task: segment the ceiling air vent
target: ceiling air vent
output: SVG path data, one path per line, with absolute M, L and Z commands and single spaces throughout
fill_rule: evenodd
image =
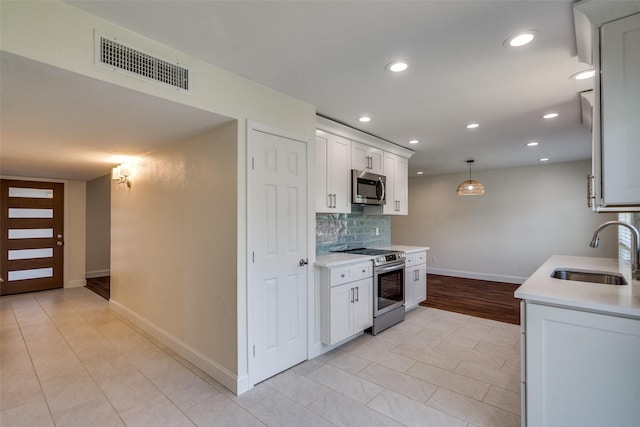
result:
M 122 42 L 117 42 L 113 37 L 109 37 L 100 34 L 96 34 L 96 57 L 99 64 L 151 80 L 182 90 L 189 91 L 189 69 L 186 68 L 176 63 L 169 62 L 146 53 Z

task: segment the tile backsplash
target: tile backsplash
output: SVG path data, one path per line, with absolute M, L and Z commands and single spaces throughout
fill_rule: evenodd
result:
M 391 244 L 391 220 L 390 216 L 372 215 L 365 215 L 363 206 L 352 206 L 352 212 L 348 214 L 330 214 L 320 213 L 316 214 L 316 255 L 329 252 L 362 247 L 386 246 Z M 376 236 L 376 227 L 380 233 Z

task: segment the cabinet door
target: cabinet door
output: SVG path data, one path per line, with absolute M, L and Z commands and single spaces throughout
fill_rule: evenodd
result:
M 400 215 L 408 215 L 408 159 L 400 157 L 397 157 L 394 178 L 394 196 L 397 202 L 398 206 L 395 214 Z
M 379 149 L 354 141 L 351 142 L 351 169 L 354 169 L 379 174 L 383 174 L 383 151 Z
M 386 173 L 386 202 L 383 208 L 383 214 L 391 215 L 396 214 L 397 205 L 395 195 L 395 180 L 396 160 L 396 156 L 390 153 L 385 153 L 384 158 L 384 169 Z
M 601 62 L 600 86 L 601 92 L 601 106 L 600 110 L 602 126 L 601 134 L 602 172 L 602 196 L 605 205 L 631 205 L 640 206 L 640 84 L 640 13 L 602 25 L 601 30 L 600 56 Z
M 640 320 L 528 303 L 526 307 L 526 408 L 527 426 L 628 426 L 637 425 L 640 418 L 640 408 L 638 394 L 640 382 L 640 370 L 637 365 L 640 352 Z
M 415 284 L 416 288 L 414 293 L 416 301 L 419 303 L 425 301 L 427 298 L 427 273 L 426 264 L 423 264 L 418 267 L 419 270 L 417 276 L 417 280 Z
M 316 169 L 315 173 L 316 187 L 316 212 L 323 213 L 351 213 L 350 194 L 351 189 L 350 158 L 350 140 L 319 130 L 316 133 Z
M 335 213 L 351 213 L 351 171 L 349 166 L 350 162 L 350 141 L 344 138 L 334 136 L 330 136 L 328 148 L 328 162 L 327 175 L 329 182 L 330 193 L 333 194 L 333 207 L 331 211 Z
M 316 132 L 316 155 L 315 166 L 316 208 L 316 212 L 330 212 L 330 207 L 332 201 L 328 187 L 328 178 L 327 176 L 328 160 L 327 156 L 328 152 L 328 137 L 326 133 L 322 132 Z
M 355 295 L 353 307 L 353 334 L 360 332 L 372 326 L 373 322 L 373 280 L 371 278 L 355 282 L 351 284 L 354 289 Z
M 353 321 L 352 308 L 354 304 L 354 294 L 353 283 L 347 283 L 347 284 L 336 286 L 330 288 L 330 298 L 329 321 L 330 327 L 328 340 L 325 344 L 330 345 L 334 344 L 352 335 L 353 335 Z
M 394 215 L 408 215 L 408 159 L 389 153 L 385 153 L 384 158 L 384 168 L 386 176 L 386 203 L 383 209 L 383 214 Z
M 426 264 L 422 264 L 416 266 L 405 268 L 405 309 L 408 310 L 413 308 L 426 299 Z
M 367 152 L 370 159 L 371 169 L 370 167 L 370 172 L 382 175 L 384 175 L 384 160 L 383 162 L 384 153 L 382 150 L 375 148 L 370 147 Z

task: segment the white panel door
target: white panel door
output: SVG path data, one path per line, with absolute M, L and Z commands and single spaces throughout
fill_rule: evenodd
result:
M 252 341 L 250 372 L 251 381 L 255 384 L 305 360 L 307 355 L 307 265 L 300 265 L 300 260 L 307 260 L 307 145 L 303 142 L 251 129 L 252 165 L 250 173 L 252 193 L 250 217 L 251 224 L 252 264 L 249 288 L 251 301 L 250 326 Z

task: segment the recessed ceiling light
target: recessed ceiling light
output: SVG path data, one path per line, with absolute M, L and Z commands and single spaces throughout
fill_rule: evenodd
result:
M 465 128 L 470 129 L 474 129 L 479 127 L 479 124 L 477 123 L 471 123 L 465 126 L 467 127 Z
M 526 144 L 529 147 L 533 147 L 538 145 L 539 143 L 535 141 L 532 141 Z
M 595 73 L 595 70 L 591 69 L 590 70 L 586 70 L 573 74 L 570 78 L 570 79 L 575 80 L 585 80 L 594 77 Z
M 549 161 L 549 158 L 542 158 L 538 159 L 540 162 L 545 162 Z
M 411 140 L 410 139 L 409 144 L 418 144 L 419 142 L 420 141 L 413 139 L 415 140 Z
M 542 116 L 543 119 L 552 119 L 558 117 L 558 113 L 547 113 Z
M 417 175 L 422 175 L 425 173 L 421 171 L 419 171 L 418 170 Z
M 371 121 L 371 118 L 368 116 L 361 116 L 358 120 L 363 123 L 366 123 Z
M 538 32 L 537 30 L 529 30 L 514 35 L 505 40 L 503 44 L 506 47 L 520 47 L 528 44 L 533 41 L 536 36 Z
M 395 61 L 386 65 L 385 69 L 388 71 L 395 72 L 400 72 L 405 71 L 408 67 L 408 63 L 404 61 Z

